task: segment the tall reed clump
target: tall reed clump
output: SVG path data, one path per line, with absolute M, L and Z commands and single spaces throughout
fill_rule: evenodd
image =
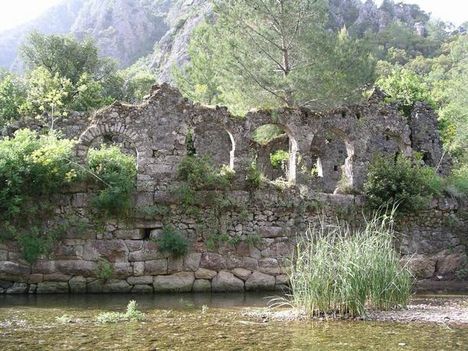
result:
M 339 223 L 332 225 L 321 224 L 317 227 L 311 227 L 298 241 L 290 273 L 291 293 L 289 303 L 295 307 L 304 311 L 311 316 L 344 316 L 353 317 L 365 315 L 366 308 L 384 310 L 399 307 L 404 307 L 407 303 L 411 294 L 413 279 L 408 269 L 400 265 L 399 255 L 394 246 L 394 234 L 391 224 L 391 217 L 376 217 L 367 222 L 365 228 L 353 231 L 345 224 Z

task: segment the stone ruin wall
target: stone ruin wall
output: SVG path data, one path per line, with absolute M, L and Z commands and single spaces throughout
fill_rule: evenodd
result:
M 413 151 L 420 151 L 426 164 L 438 166 L 442 152 L 433 113 L 423 105 L 416 106 L 409 120 L 401 116 L 395 107 L 385 105 L 377 94 L 362 104 L 320 114 L 298 109 L 251 112 L 243 119 L 233 118 L 225 108 L 208 108 L 187 101 L 174 89 L 165 85 L 154 87 L 150 97 L 141 105 L 134 106 L 115 104 L 97 113 L 88 124 L 82 123 L 76 154 L 84 161 L 90 148 L 102 141 L 121 143 L 127 152 L 136 155 L 138 170 L 135 202 L 137 207 L 165 208 L 167 212 L 139 215 L 126 221 L 110 220 L 102 227 L 90 226 L 84 231 L 69 231 L 49 258 L 44 257 L 31 266 L 23 260 L 15 243 L 0 243 L 0 293 L 161 292 L 272 290 L 285 288 L 287 277 L 284 267 L 293 250 L 295 237 L 320 220 L 331 221 L 337 217 L 358 223 L 364 201 L 363 196 L 340 194 L 339 181 L 344 182 L 350 192 L 362 190 L 369 163 L 376 152 L 409 154 Z M 397 225 L 401 252 L 420 279 L 450 279 L 466 263 L 467 225 L 466 207 L 450 199 L 435 199 L 426 210 L 405 217 Z M 232 190 L 222 196 L 231 204 L 222 209 L 215 229 L 209 202 L 212 191 L 202 192 L 207 200 L 199 217 L 185 212 L 170 190 L 177 183 L 176 168 L 186 155 L 188 134 L 198 155 L 210 157 L 217 166 L 226 165 L 235 170 Z M 153 240 L 169 222 L 190 240 L 190 251 L 185 257 L 177 259 L 159 252 Z M 58 210 L 63 216 L 74 215 L 89 223 L 88 204 L 93 193 L 84 184 L 57 198 Z M 280 191 L 272 183 L 254 192 L 246 184 L 246 170 L 254 159 L 262 163 L 263 170 L 271 178 L 280 175 L 294 186 Z M 260 146 L 251 137 L 257 128 L 266 124 L 276 124 L 286 133 L 271 145 Z M 286 146 L 289 150 L 289 159 L 282 172 L 267 168 L 269 151 Z M 104 281 L 95 277 L 99 261 L 103 258 L 110 262 L 114 271 L 112 278 Z M 208 247 L 207 240 L 213 229 L 225 233 L 228 239 L 215 248 Z M 81 125 L 64 128 L 74 134 Z M 441 172 L 445 172 L 448 162 L 442 162 Z M 247 241 L 248 237 L 256 237 L 255 243 Z

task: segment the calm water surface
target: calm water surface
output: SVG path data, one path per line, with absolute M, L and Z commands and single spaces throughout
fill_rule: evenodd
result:
M 431 324 L 415 324 L 372 322 L 348 322 L 344 321 L 324 322 L 309 322 L 263 321 L 242 315 L 247 311 L 267 306 L 266 295 L 241 294 L 197 295 L 175 295 L 102 295 L 0 296 L 0 350 L 178 350 L 390 350 L 468 350 L 468 329 Z M 96 315 L 104 311 L 124 311 L 128 301 L 135 299 L 148 318 L 143 322 L 126 322 L 102 325 L 95 322 Z M 69 316 L 71 323 L 60 322 L 56 317 Z

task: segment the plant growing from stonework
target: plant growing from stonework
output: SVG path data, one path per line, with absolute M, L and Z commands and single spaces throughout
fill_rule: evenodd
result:
M 380 210 L 397 206 L 399 212 L 410 212 L 420 209 L 426 205 L 432 196 L 440 195 L 442 188 L 442 181 L 432 168 L 421 165 L 417 160 L 415 161 L 400 155 L 396 159 L 389 157 L 379 156 L 375 157 L 369 168 L 367 180 L 364 185 L 364 192 L 367 198 L 368 205 L 371 209 Z
M 68 185 L 77 180 L 77 175 L 72 156 L 74 143 L 69 140 L 58 138 L 56 134 L 52 133 L 40 136 L 35 132 L 26 129 L 17 131 L 13 137 L 6 137 L 0 141 L 0 239 L 12 239 L 17 240 L 27 261 L 34 262 L 39 256 L 47 254 L 53 248 L 55 241 L 68 229 L 67 220 L 55 221 L 50 220 L 57 217 L 54 204 L 54 197 Z
M 259 169 L 258 168 L 256 160 L 253 160 L 249 165 L 247 171 L 246 177 L 246 181 L 248 185 L 251 189 L 255 189 L 259 188 L 262 183 L 263 179 L 263 175 Z
M 98 216 L 106 218 L 111 216 L 116 217 L 127 217 L 133 205 L 132 196 L 135 189 L 136 171 L 136 161 L 134 157 L 123 153 L 118 147 L 102 145 L 100 149 L 90 149 L 88 155 L 89 178 L 101 188 L 91 202 Z
M 289 159 L 289 153 L 286 151 L 282 150 L 278 150 L 273 153 L 270 154 L 270 161 L 271 165 L 275 168 L 282 168 Z
M 106 259 L 101 257 L 98 261 L 95 271 L 96 278 L 106 281 L 112 277 L 114 273 L 114 268 L 110 262 Z
M 158 245 L 158 249 L 161 253 L 165 253 L 169 254 L 174 257 L 181 257 L 186 255 L 188 251 L 188 241 L 183 234 L 171 226 L 165 226 L 160 237 L 156 239 Z

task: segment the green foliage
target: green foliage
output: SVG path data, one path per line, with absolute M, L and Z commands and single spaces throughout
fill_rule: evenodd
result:
M 279 168 L 283 167 L 285 163 L 289 160 L 289 153 L 286 151 L 282 150 L 278 150 L 273 153 L 270 154 L 270 161 L 271 165 L 275 168 Z
M 260 170 L 259 170 L 255 159 L 250 164 L 247 170 L 246 179 L 247 183 L 250 188 L 255 189 L 259 188 L 263 181 L 263 175 Z
M 252 138 L 253 140 L 261 145 L 266 145 L 273 140 L 284 135 L 285 135 L 285 133 L 283 129 L 279 126 L 274 124 L 266 124 L 257 128 L 253 133 Z
M 2 239 L 16 239 L 19 243 L 27 260 L 31 263 L 40 256 L 47 253 L 52 247 L 55 240 L 65 229 L 60 226 L 50 227 L 47 223 L 47 219 L 53 216 L 53 197 L 67 185 L 76 180 L 77 173 L 73 167 L 72 155 L 73 141 L 58 139 L 54 134 L 39 136 L 34 132 L 29 130 L 20 130 L 15 133 L 14 137 L 0 140 L 0 235 Z
M 19 118 L 21 114 L 20 110 L 25 101 L 26 91 L 24 85 L 15 77 L 11 74 L 7 74 L 0 79 L 0 128 L 5 124 Z
M 20 50 L 23 61 L 28 69 L 33 70 L 40 67 L 48 71 L 52 77 L 56 75 L 69 80 L 74 85 L 80 80 L 83 73 L 87 73 L 92 75 L 96 78 L 108 73 L 114 69 L 113 64 L 107 59 L 101 59 L 98 54 L 98 50 L 93 40 L 89 36 L 81 42 L 70 36 L 56 35 L 46 35 L 36 32 L 31 32 Z
M 402 108 L 406 116 L 408 117 L 415 102 L 425 102 L 433 106 L 434 104 L 427 87 L 421 78 L 417 74 L 405 69 L 397 69 L 392 72 L 392 74 L 384 78 L 381 78 L 375 83 L 390 96 L 388 100 L 392 102 L 397 102 L 402 104 Z
M 412 286 L 412 278 L 408 269 L 400 265 L 400 255 L 394 250 L 394 234 L 390 226 L 389 219 L 385 217 L 371 219 L 364 228 L 352 232 L 349 225 L 345 223 L 338 223 L 330 225 L 323 224 L 319 227 L 313 227 L 302 237 L 298 239 L 295 255 L 290 270 L 291 298 L 285 302 L 304 311 L 311 316 L 343 316 L 352 317 L 365 315 L 366 308 L 373 308 L 381 310 L 387 310 L 406 305 L 410 297 Z M 278 300 L 277 303 L 283 304 L 284 300 Z
M 151 88 L 156 82 L 156 73 L 150 70 L 142 61 L 138 61 L 138 62 L 126 69 L 118 72 L 118 76 L 122 79 L 122 100 L 132 103 L 137 103 L 142 101 L 144 96 L 148 95 Z
M 447 182 L 447 189 L 448 193 L 457 197 L 468 197 L 468 164 L 463 164 L 460 168 L 452 170 L 452 174 L 448 177 Z
M 97 265 L 95 270 L 95 274 L 97 278 L 102 280 L 105 281 L 113 277 L 114 272 L 114 268 L 112 264 L 106 259 L 104 258 L 100 258 Z
M 27 81 L 27 96 L 25 104 L 22 107 L 26 113 L 34 115 L 40 115 L 45 112 L 51 116 L 53 121 L 55 117 L 67 115 L 67 107 L 70 103 L 72 99 L 73 87 L 70 80 L 61 76 L 57 73 L 53 74 L 43 67 L 39 67 L 29 73 Z M 53 129 L 53 124 L 50 128 Z
M 127 309 L 125 313 L 117 312 L 107 312 L 101 313 L 96 317 L 97 322 L 102 324 L 111 323 L 116 323 L 126 321 L 143 321 L 145 318 L 145 314 L 138 310 L 138 306 L 135 300 L 130 300 L 127 306 Z
M 191 190 L 202 190 L 227 189 L 230 185 L 234 173 L 225 167 L 218 171 L 216 170 L 208 159 L 195 156 L 187 156 L 180 163 L 177 170 L 178 179 L 186 183 Z
M 367 180 L 364 185 L 364 191 L 368 201 L 367 202 L 371 209 L 379 210 L 394 206 L 398 206 L 398 212 L 409 212 L 417 210 L 424 206 L 432 196 L 440 195 L 442 188 L 442 182 L 433 169 L 429 167 L 421 166 L 420 164 L 402 156 L 398 156 L 396 159 L 380 156 L 375 158 L 369 168 Z
M 124 154 L 118 147 L 102 145 L 100 149 L 90 149 L 88 155 L 88 167 L 93 180 L 103 188 L 98 193 L 93 199 L 92 202 L 93 207 L 97 210 L 97 214 L 102 217 L 115 216 L 113 217 L 127 216 L 133 204 L 132 195 L 135 188 L 136 168 L 136 161 L 134 157 Z
M 178 85 L 185 95 L 197 101 L 209 104 L 221 103 L 229 107 L 235 114 L 245 114 L 250 108 L 276 108 L 282 106 L 305 106 L 317 108 L 340 104 L 346 101 L 353 101 L 361 96 L 361 89 L 373 76 L 373 63 L 364 44 L 360 41 L 348 36 L 345 30 L 337 34 L 326 30 L 326 1 L 293 0 L 285 2 L 256 0 L 250 1 L 245 0 L 237 1 L 223 0 L 215 2 L 216 24 L 204 24 L 193 34 L 189 49 L 191 61 L 182 71 L 176 70 L 175 78 Z
M 159 251 L 163 253 L 167 253 L 175 257 L 181 257 L 186 255 L 188 251 L 188 241 L 181 233 L 170 226 L 164 226 L 161 236 L 157 239 L 158 247 Z

